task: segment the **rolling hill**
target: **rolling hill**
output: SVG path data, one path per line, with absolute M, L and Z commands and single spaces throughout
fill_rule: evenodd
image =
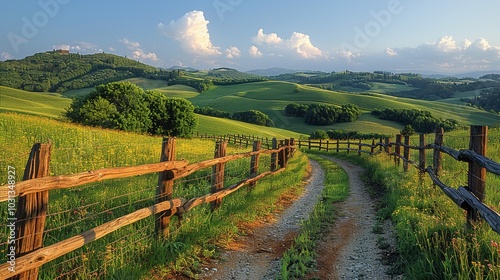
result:
M 256 109 L 268 114 L 278 127 L 309 134 L 314 129 L 344 129 L 357 130 L 361 132 L 371 132 L 376 131 L 386 133 L 396 133 L 402 129 L 402 125 L 392 122 L 383 122 L 370 114 L 373 109 L 392 108 L 398 108 L 428 110 L 435 116 L 443 119 L 452 118 L 458 120 L 462 125 L 477 124 L 493 125 L 500 124 L 500 116 L 466 106 L 442 102 L 430 101 L 393 97 L 381 94 L 357 94 L 331 91 L 302 85 L 299 92 L 294 92 L 295 83 L 279 81 L 267 81 L 261 82 L 237 85 L 220 86 L 188 99 L 198 106 L 209 106 L 216 109 L 234 112 L 245 110 Z M 298 103 L 322 103 L 339 105 L 351 103 L 357 105 L 364 111 L 359 120 L 353 123 L 336 124 L 324 127 L 318 127 L 306 125 L 301 118 L 287 117 L 283 116 L 283 110 L 286 105 L 293 102 Z
M 370 114 L 373 109 L 393 108 L 427 110 L 431 112 L 433 116 L 444 119 L 451 118 L 456 119 L 462 125 L 478 124 L 485 125 L 500 125 L 500 116 L 473 108 L 461 105 L 455 100 L 430 101 L 402 98 L 375 93 L 350 93 L 327 90 L 305 85 L 299 85 L 299 91 L 295 92 L 296 83 L 280 81 L 266 81 L 238 84 L 213 86 L 207 91 L 201 93 L 190 87 L 182 85 L 176 85 L 170 86 L 164 81 L 141 78 L 130 78 L 126 80 L 137 84 L 146 89 L 155 89 L 169 96 L 182 97 L 188 99 L 196 106 L 209 106 L 216 109 L 232 112 L 255 109 L 266 113 L 275 122 L 276 131 L 272 130 L 268 132 L 267 128 L 259 126 L 249 126 L 245 123 L 236 122 L 231 120 L 200 116 L 200 124 L 198 128 L 200 133 L 217 134 L 227 133 L 269 135 L 286 133 L 282 130 L 288 130 L 291 135 L 308 134 L 317 129 L 336 129 L 355 130 L 365 133 L 376 132 L 390 134 L 397 134 L 404 127 L 400 123 L 389 121 L 381 120 Z M 57 118 L 69 104 L 70 100 L 59 95 L 28 92 L 2 87 L 0 92 L 1 99 L 0 110 L 5 111 L 13 111 L 47 116 Z M 360 107 L 363 112 L 356 122 L 350 123 L 342 123 L 326 126 L 312 126 L 305 124 L 302 118 L 284 116 L 283 110 L 289 103 L 318 103 L 335 105 L 354 104 Z M 88 88 L 75 91 L 68 91 L 64 95 L 73 96 L 88 93 L 92 88 Z M 219 69 L 215 71 L 233 71 L 230 69 Z

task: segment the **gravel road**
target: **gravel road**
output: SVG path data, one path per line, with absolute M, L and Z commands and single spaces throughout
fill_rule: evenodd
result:
M 362 168 L 342 160 L 328 158 L 343 168 L 349 174 L 350 195 L 344 202 L 338 203 L 339 211 L 338 218 L 331 228 L 323 237 L 318 246 L 318 271 L 310 276 L 319 279 L 392 279 L 385 273 L 388 267 L 382 264 L 381 256 L 382 252 L 377 245 L 377 241 L 381 236 L 373 233 L 373 226 L 376 222 L 374 203 L 366 191 L 366 187 L 361 179 Z M 303 194 L 282 212 L 260 223 L 223 252 L 221 261 L 215 261 L 203 268 L 204 272 L 200 275 L 201 279 L 225 280 L 230 279 L 275 279 L 279 271 L 279 258 L 291 245 L 299 230 L 301 221 L 307 218 L 319 198 L 323 188 L 324 172 L 317 162 L 311 161 L 311 174 Z M 390 228 L 382 237 L 390 244 L 394 242 Z

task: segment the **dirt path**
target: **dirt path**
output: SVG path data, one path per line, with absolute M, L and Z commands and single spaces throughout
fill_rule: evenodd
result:
M 329 232 L 325 234 L 318 247 L 318 272 L 313 275 L 319 279 L 391 279 L 384 271 L 388 268 L 381 263 L 381 251 L 377 246 L 378 235 L 374 234 L 372 229 L 375 222 L 375 212 L 372 201 L 365 190 L 365 186 L 360 178 L 362 169 L 349 163 L 331 158 L 348 173 L 351 192 L 347 200 L 339 204 L 339 217 Z M 222 261 L 206 265 L 200 279 L 275 279 L 279 271 L 279 258 L 291 245 L 300 227 L 300 222 L 308 217 L 317 202 L 323 188 L 324 173 L 317 162 L 311 160 L 312 174 L 308 180 L 304 194 L 291 204 L 283 213 L 277 214 L 258 224 L 251 226 L 247 231 L 247 235 L 237 239 L 222 255 Z

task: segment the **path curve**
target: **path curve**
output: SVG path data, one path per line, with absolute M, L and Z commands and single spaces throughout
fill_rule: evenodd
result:
M 334 158 L 328 157 L 346 171 L 349 177 L 350 195 L 344 202 L 338 203 L 339 215 L 334 223 L 319 243 L 318 250 L 318 271 L 310 276 L 319 279 L 391 279 L 385 272 L 388 268 L 381 263 L 381 251 L 377 246 L 378 235 L 374 234 L 372 228 L 376 221 L 374 203 L 367 193 L 366 188 L 360 177 L 363 169 L 348 162 Z M 319 198 L 324 187 L 324 172 L 317 162 L 310 160 L 312 171 L 303 194 L 280 214 L 275 214 L 275 219 L 266 220 L 260 225 L 250 230 L 247 235 L 237 239 L 231 250 L 226 250 L 222 255 L 222 261 L 206 265 L 199 279 L 219 279 L 223 280 L 232 279 L 242 280 L 251 279 L 275 279 L 279 271 L 279 257 L 290 247 L 300 228 L 301 221 L 307 218 Z M 392 232 L 388 231 L 387 236 L 391 236 Z

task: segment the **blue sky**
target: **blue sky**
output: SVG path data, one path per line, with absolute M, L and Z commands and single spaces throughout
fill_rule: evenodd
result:
M 17 1 L 0 0 L 0 60 L 17 59 L 39 52 L 60 48 L 83 54 L 105 52 L 129 57 L 158 67 L 185 66 L 207 69 L 225 66 L 243 70 L 276 67 L 330 71 L 350 70 L 355 71 L 387 70 L 392 71 L 417 71 L 443 73 L 459 73 L 481 70 L 500 70 L 500 0 L 467 1 L 463 0 L 329 0 L 306 1 L 220 0 L 185 0 L 181 1 L 159 0 L 138 1 L 124 0 L 49 0 Z

